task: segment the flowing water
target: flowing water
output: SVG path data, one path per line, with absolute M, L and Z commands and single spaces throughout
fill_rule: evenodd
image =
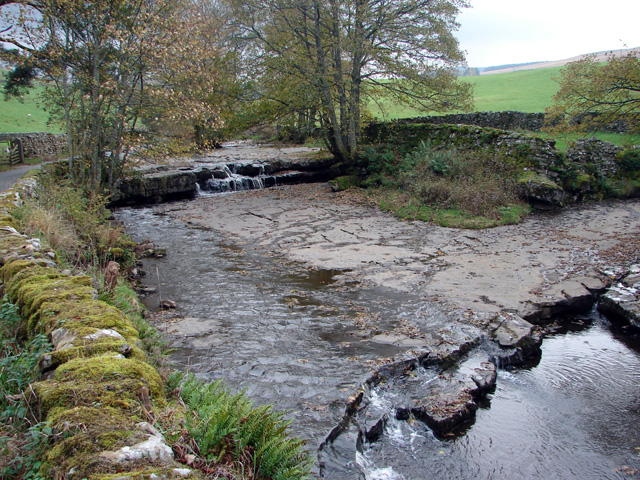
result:
M 461 436 L 449 439 L 439 439 L 420 422 L 391 421 L 382 439 L 374 444 L 363 447 L 358 463 L 368 479 L 580 479 L 584 478 L 601 479 L 637 478 L 637 470 L 640 466 L 637 448 L 640 444 L 640 343 L 617 338 L 607 321 L 595 314 L 582 319 L 572 331 L 559 333 L 545 338 L 539 363 L 516 369 L 499 369 L 496 389 L 478 411 L 475 423 Z
M 118 215 L 135 241 L 153 240 L 169 251 L 165 258 L 144 260 L 145 284 L 158 288 L 157 293 L 143 299 L 151 310 L 156 309 L 160 299 L 171 299 L 177 303 L 184 320 L 161 326 L 171 337 L 177 352 L 171 358 L 178 366 L 210 379 L 224 378 L 228 385 L 236 390 L 244 389 L 257 404 L 272 403 L 277 409 L 291 412 L 296 433 L 317 446 L 343 415 L 345 400 L 354 392 L 381 358 L 389 358 L 408 349 L 375 341 L 375 336 L 401 326 L 401 319 L 419 321 L 426 335 L 447 324 L 447 318 L 418 297 L 394 292 L 388 289 L 362 286 L 335 270 L 310 270 L 295 262 L 288 262 L 275 252 L 257 251 L 252 246 L 231 241 L 217 232 L 193 227 L 144 209 L 120 209 Z
M 419 297 L 374 287 L 361 286 L 342 271 L 310 270 L 275 253 L 262 251 L 213 231 L 195 228 L 144 208 L 119 210 L 118 215 L 135 241 L 153 240 L 169 251 L 166 258 L 144 260 L 145 284 L 159 288 L 156 294 L 145 299 L 151 309 L 156 307 L 160 298 L 174 300 L 185 319 L 162 325 L 177 349 L 171 360 L 179 367 L 210 379 L 223 378 L 233 390 L 245 389 L 255 403 L 272 403 L 276 409 L 290 412 L 293 430 L 317 448 L 343 415 L 345 402 L 380 359 L 400 354 L 406 349 L 374 341 L 377 334 L 398 328 L 402 318 L 412 320 L 428 338 L 448 323 L 446 315 L 421 301 Z M 603 318 L 593 315 L 576 323 L 580 326 L 546 337 L 540 362 L 521 369 L 499 369 L 497 388 L 478 412 L 475 423 L 460 437 L 439 439 L 420 422 L 390 420 L 378 442 L 362 444 L 354 461 L 357 467 L 354 479 L 515 479 L 640 478 L 633 470 L 640 468 L 636 447 L 640 447 L 640 346 L 627 335 L 619 338 Z M 425 372 L 423 381 L 428 382 L 432 372 Z M 381 405 L 394 399 L 378 398 Z

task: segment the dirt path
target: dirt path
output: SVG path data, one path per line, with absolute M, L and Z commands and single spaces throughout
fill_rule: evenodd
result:
M 480 231 L 450 229 L 417 222 L 403 221 L 362 202 L 350 193 L 334 194 L 325 183 L 237 193 L 232 195 L 203 198 L 177 206 L 166 207 L 174 216 L 197 225 L 206 226 L 270 251 L 279 251 L 289 258 L 317 268 L 348 270 L 347 276 L 395 289 L 424 295 L 426 299 L 443 302 L 457 309 L 472 311 L 481 316 L 491 316 L 501 312 L 511 312 L 526 316 L 543 304 L 576 295 L 586 287 L 600 287 L 607 276 L 637 260 L 640 249 L 640 201 L 613 202 L 569 208 L 555 214 L 534 215 L 522 224 Z

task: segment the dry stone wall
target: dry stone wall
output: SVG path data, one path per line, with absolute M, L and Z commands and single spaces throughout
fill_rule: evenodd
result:
M 615 198 L 630 198 L 640 196 L 640 172 L 637 159 L 640 155 L 634 153 L 633 147 L 626 150 L 611 143 L 592 138 L 577 141 L 564 155 L 555 148 L 555 142 L 516 132 L 472 125 L 452 124 L 412 123 L 403 121 L 371 124 L 365 129 L 365 139 L 372 144 L 388 144 L 400 150 L 402 154 L 409 152 L 422 142 L 427 142 L 434 148 L 454 148 L 473 151 L 485 151 L 502 154 L 523 170 L 518 184 L 523 197 L 537 208 L 561 208 L 567 201 L 572 202 L 590 199 Z M 631 158 L 621 168 L 621 158 L 631 150 Z
M 32 385 L 31 405 L 50 426 L 53 432 L 58 432 L 44 456 L 40 473 L 43 478 L 87 479 L 122 478 L 144 478 L 167 479 L 200 478 L 199 474 L 175 462 L 173 451 L 152 423 L 167 403 L 163 380 L 139 346 L 139 334 L 129 318 L 121 311 L 99 300 L 98 293 L 89 277 L 71 275 L 60 271 L 53 251 L 42 246 L 39 240 L 30 238 L 15 230 L 11 213 L 13 204 L 25 191 L 20 188 L 3 194 L 0 203 L 0 286 L 10 301 L 18 307 L 22 318 L 26 321 L 28 337 L 37 334 L 48 335 L 55 349 L 41 358 L 42 380 Z
M 17 138 L 22 140 L 25 158 L 44 158 L 42 159 L 54 158 L 65 155 L 67 147 L 67 136 L 64 134 L 55 134 L 43 132 L 37 132 L 35 133 L 4 133 L 0 134 L 0 141 L 6 141 Z
M 477 112 L 461 114 L 453 114 L 438 116 L 428 116 L 411 118 L 398 120 L 399 123 L 419 123 L 442 124 L 457 124 L 472 125 L 507 130 L 517 130 L 540 131 L 544 125 L 545 117 L 545 113 L 529 113 L 514 111 L 493 112 L 489 111 L 487 112 Z
M 477 112 L 445 115 L 439 116 L 427 116 L 403 119 L 397 120 L 397 122 L 404 123 L 456 124 L 472 125 L 507 130 L 523 130 L 536 132 L 541 131 L 545 124 L 545 113 L 530 113 L 515 111 L 503 111 L 497 112 L 487 111 L 485 112 Z M 616 133 L 626 133 L 629 129 L 628 123 L 623 120 L 599 126 L 600 131 Z M 579 124 L 584 121 L 584 117 L 575 117 L 570 121 L 574 124 Z

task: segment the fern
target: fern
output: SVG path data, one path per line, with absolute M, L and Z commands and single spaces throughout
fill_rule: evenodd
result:
M 200 456 L 208 462 L 220 462 L 230 447 L 235 449 L 236 471 L 245 471 L 248 458 L 253 464 L 254 473 L 258 473 L 258 478 L 289 479 L 301 479 L 307 477 L 313 463 L 313 459 L 308 452 L 303 449 L 304 441 L 289 436 L 288 428 L 291 422 L 284 419 L 284 412 L 273 412 L 271 405 L 255 407 L 244 393 L 232 394 L 221 381 L 207 383 L 190 374 L 170 377 L 170 385 L 179 385 L 181 398 L 187 407 L 185 416 L 186 428 L 198 447 Z

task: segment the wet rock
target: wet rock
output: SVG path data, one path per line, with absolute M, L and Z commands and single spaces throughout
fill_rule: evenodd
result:
M 412 412 L 415 417 L 428 425 L 437 434 L 444 436 L 453 432 L 460 427 L 469 422 L 475 417 L 475 413 L 478 407 L 470 393 L 463 389 L 452 392 L 439 392 L 421 401 L 426 404 L 413 409 Z
M 159 302 L 159 307 L 162 309 L 173 309 L 177 308 L 177 304 L 173 301 L 168 299 L 166 299 Z
M 611 316 L 637 328 L 640 328 L 640 265 L 635 265 L 631 267 L 629 274 L 624 277 L 621 282 L 613 286 L 602 296 L 598 305 L 598 310 L 605 315 Z
M 489 324 L 489 329 L 492 339 L 498 343 L 504 349 L 518 348 L 523 349 L 528 348 L 532 343 L 539 345 L 541 341 L 539 336 L 535 335 L 534 326 L 522 318 L 514 314 L 504 313 L 495 317 L 493 321 Z
M 320 446 L 318 450 L 318 461 L 320 477 L 326 480 L 341 480 L 347 478 L 359 478 L 360 471 L 356 463 L 356 459 L 358 452 L 362 450 L 362 435 L 359 427 L 353 418 L 346 416 L 340 423 Z
M 418 347 L 426 347 L 426 340 L 418 338 L 411 338 L 407 336 L 403 335 L 379 334 L 371 338 L 371 342 L 382 344 L 392 345 L 417 348 Z
M 110 199 L 113 204 L 154 203 L 158 199 L 161 201 L 172 198 L 186 198 L 195 196 L 197 188 L 197 177 L 194 171 L 173 170 L 165 171 L 148 171 L 140 176 L 121 180 L 116 184 L 115 189 Z
M 136 289 L 137 293 L 142 296 L 149 295 L 156 293 L 157 289 L 158 288 L 147 286 L 142 285 Z
M 527 308 L 523 308 L 518 312 L 525 320 L 536 325 L 547 323 L 553 317 L 561 314 L 572 313 L 582 313 L 590 310 L 594 305 L 596 298 L 593 292 L 586 288 L 584 284 L 584 279 L 568 280 L 551 286 L 540 295 L 541 300 L 532 300 Z
M 146 241 L 139 244 L 135 247 L 135 253 L 138 258 L 147 258 L 151 257 L 160 258 L 166 256 L 166 249 L 156 246 L 152 241 Z
M 422 421 L 439 435 L 444 436 L 454 433 L 460 428 L 474 420 L 476 411 L 478 407 L 476 401 L 495 387 L 497 376 L 495 364 L 489 359 L 489 355 L 481 351 L 471 352 L 463 361 L 438 375 L 427 382 L 429 393 L 416 399 L 416 406 L 409 408 L 414 417 Z M 399 411 L 400 417 L 405 412 Z
M 492 391 L 495 387 L 497 379 L 497 370 L 495 364 L 492 362 L 483 362 L 480 368 L 474 368 L 475 372 L 471 377 L 478 388 L 478 393 L 483 394 Z

